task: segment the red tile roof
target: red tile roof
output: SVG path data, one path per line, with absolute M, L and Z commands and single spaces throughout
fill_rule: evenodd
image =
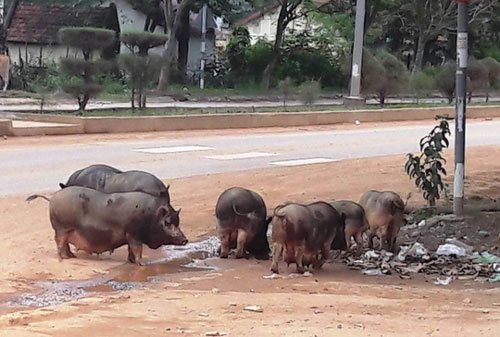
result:
M 7 41 L 14 42 L 40 44 L 57 44 L 57 33 L 60 28 L 74 26 L 81 26 L 104 27 L 107 14 L 111 7 L 78 8 L 61 5 L 34 5 L 21 3 L 17 6 L 7 31 Z

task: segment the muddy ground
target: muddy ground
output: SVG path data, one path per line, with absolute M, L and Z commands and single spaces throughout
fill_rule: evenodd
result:
M 472 281 L 456 281 L 446 287 L 434 285 L 431 279 L 419 275 L 411 280 L 401 280 L 396 275 L 370 277 L 349 269 L 338 261 L 329 262 L 324 269 L 306 277 L 294 277 L 292 269 L 280 266 L 284 279 L 268 279 L 270 262 L 250 260 L 225 260 L 209 259 L 203 263 L 216 269 L 187 268 L 180 266 L 192 259 L 186 258 L 176 262 L 156 263 L 142 268 L 126 263 L 126 247 L 120 248 L 113 255 L 91 256 L 79 252 L 77 259 L 58 261 L 48 216 L 48 204 L 42 200 L 26 204 L 25 195 L 0 198 L 0 239 L 1 245 L 0 304 L 0 336 L 205 336 L 208 331 L 230 336 L 403 336 L 497 336 L 500 325 L 500 288 Z M 423 201 L 403 171 L 405 156 L 391 156 L 298 167 L 274 168 L 235 173 L 199 176 L 169 181 L 174 207 L 182 207 L 181 220 L 183 230 L 191 241 L 205 240 L 214 234 L 215 226 L 213 212 L 217 197 L 227 186 L 242 185 L 261 193 L 270 208 L 284 201 L 310 202 L 316 200 L 350 199 L 357 200 L 368 189 L 393 190 L 403 195 L 413 191 L 412 205 L 422 205 Z M 468 197 L 477 198 L 498 198 L 500 190 L 500 147 L 471 147 L 467 154 Z M 145 261 L 161 261 L 169 252 L 145 250 Z M 35 139 L 14 140 L 14 146 L 32 145 Z M 497 227 L 496 217 L 487 221 L 489 230 L 494 234 Z M 246 305 L 259 305 L 264 312 L 244 311 Z M 480 219 L 493 215 L 469 214 L 476 223 L 483 223 Z M 19 307 L 19 303 L 45 305 L 41 307 Z M 446 156 L 452 164 L 452 155 L 449 151 Z M 49 143 L 57 138 L 47 138 Z

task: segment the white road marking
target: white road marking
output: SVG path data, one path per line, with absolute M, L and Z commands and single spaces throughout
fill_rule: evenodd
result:
M 227 154 L 223 155 L 207 156 L 206 158 L 212 159 L 223 160 L 245 159 L 264 157 L 276 156 L 277 154 L 276 153 L 256 152 L 244 152 L 246 153 Z
M 184 146 L 178 146 L 164 147 L 144 148 L 134 149 L 131 151 L 148 153 L 155 154 L 159 154 L 172 153 L 185 152 L 202 151 L 213 150 L 214 148 L 212 147 L 192 145 L 188 145 Z
M 284 166 L 294 166 L 305 165 L 321 163 L 326 163 L 330 162 L 339 161 L 338 159 L 326 158 L 310 158 L 309 159 L 305 159 L 289 160 L 272 162 L 269 164 L 273 165 Z

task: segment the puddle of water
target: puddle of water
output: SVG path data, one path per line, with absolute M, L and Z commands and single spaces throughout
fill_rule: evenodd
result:
M 162 249 L 162 258 L 150 262 L 147 266 L 139 267 L 132 264 L 126 264 L 115 269 L 104 275 L 98 276 L 88 280 L 62 281 L 35 281 L 31 285 L 41 290 L 28 293 L 7 295 L 5 299 L 0 300 L 0 305 L 5 305 L 10 308 L 41 307 L 46 307 L 84 298 L 99 293 L 115 291 L 124 291 L 145 287 L 148 283 L 162 281 L 171 274 L 189 271 L 198 271 L 210 269 L 216 269 L 209 263 L 216 254 L 220 242 L 215 236 L 203 241 L 190 243 L 185 246 L 167 246 Z

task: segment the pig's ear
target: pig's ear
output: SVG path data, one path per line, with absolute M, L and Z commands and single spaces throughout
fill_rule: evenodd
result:
M 167 185 L 166 188 L 167 193 L 168 192 L 170 187 L 170 185 Z
M 181 212 L 182 208 L 180 208 L 175 212 L 178 214 Z
M 157 212 L 160 217 L 164 217 L 168 215 L 170 213 L 168 209 L 167 208 L 162 206 L 163 207 L 158 208 Z
M 272 216 L 270 216 L 266 218 L 266 224 L 269 225 L 272 220 Z

